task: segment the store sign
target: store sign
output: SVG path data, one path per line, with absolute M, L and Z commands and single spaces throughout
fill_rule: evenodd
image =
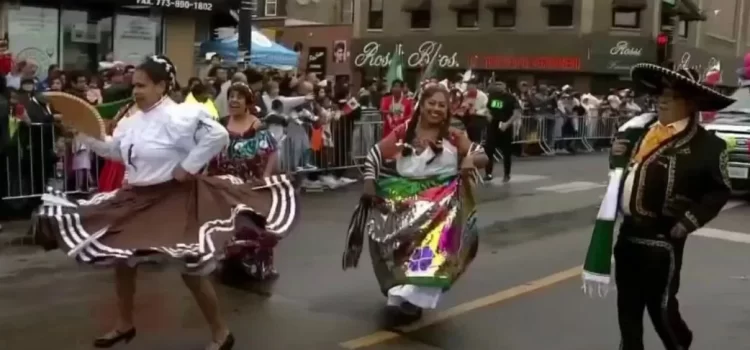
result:
M 644 48 L 632 47 L 628 41 L 624 40 L 616 43 L 609 51 L 610 55 L 615 56 L 619 56 L 640 57 L 642 54 Z
M 310 47 L 308 50 L 308 54 L 306 72 L 309 73 L 314 73 L 320 79 L 324 79 L 326 74 L 327 62 L 327 47 Z
M 691 61 L 692 57 L 689 52 L 684 52 L 679 61 L 677 68 L 695 69 L 701 74 L 700 79 L 705 82 L 712 84 L 719 84 L 723 82 L 723 74 L 720 60 L 715 57 L 710 57 L 705 64 L 695 64 Z
M 213 11 L 213 3 L 205 1 L 183 0 L 134 0 L 136 5 L 143 6 L 157 7 L 166 8 L 187 10 L 202 11 Z
M 431 60 L 435 59 L 438 66 L 442 68 L 458 68 L 460 65 L 457 52 L 448 53 L 442 52 L 443 44 L 433 41 L 424 41 L 415 52 L 409 53 L 404 53 L 407 67 L 413 68 L 426 66 Z M 381 48 L 381 44 L 377 42 L 369 42 L 364 47 L 360 53 L 354 58 L 354 64 L 359 67 L 388 67 L 393 57 L 391 52 L 382 53 Z
M 126 63 L 136 65 L 143 61 L 148 56 L 153 55 L 156 51 L 158 32 L 158 26 L 159 22 L 147 16 L 136 16 L 117 14 L 114 23 L 114 42 L 118 43 L 114 47 L 113 54 L 117 59 Z
M 624 62 L 618 61 L 614 60 L 616 61 L 609 61 L 607 67 L 608 70 L 619 71 L 629 72 L 634 64 L 633 62 Z
M 475 55 L 471 60 L 470 67 L 482 69 L 501 70 L 510 70 L 514 69 L 527 70 L 544 70 L 567 71 L 577 71 L 581 70 L 581 61 L 580 57 L 553 56 L 522 56 L 500 55 L 485 56 Z

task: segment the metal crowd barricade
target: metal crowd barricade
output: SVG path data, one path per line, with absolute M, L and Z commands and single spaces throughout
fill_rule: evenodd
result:
M 383 123 L 381 114 L 379 110 L 372 108 L 363 108 L 360 119 L 354 122 L 354 130 L 352 138 L 352 146 L 351 155 L 356 165 L 363 165 L 369 151 L 377 142 L 383 138 Z
M 41 196 L 49 186 L 67 193 L 89 193 L 97 190 L 99 173 L 103 160 L 74 141 L 72 137 L 60 133 L 61 129 L 53 124 L 20 124 L 12 131 L 10 142 L 0 148 L 0 200 L 26 199 Z M 283 172 L 302 175 L 361 168 L 369 151 L 382 137 L 382 117 L 377 109 L 363 108 L 356 120 L 353 116 L 334 117 L 323 123 L 314 120 L 292 121 L 285 127 L 271 132 L 277 140 L 280 167 Z M 534 116 L 524 116 L 513 124 L 514 144 L 538 145 L 543 153 L 551 154 L 557 142 L 574 142 L 590 152 L 599 145 L 608 144 L 614 136 L 621 121 L 619 117 L 557 117 L 553 119 Z
M 9 135 L 9 143 L 0 146 L 0 200 L 26 199 L 40 196 L 46 192 L 47 186 L 69 193 L 84 193 L 96 190 L 100 159 L 80 145 L 76 144 L 71 137 L 65 137 L 58 125 L 50 123 L 33 123 L 29 124 L 18 122 L 11 125 Z
M 357 120 L 353 115 L 343 116 L 334 115 L 326 120 L 315 120 L 311 119 L 291 120 L 283 131 L 283 135 L 277 138 L 279 145 L 280 168 L 283 172 L 300 174 L 347 170 L 358 168 L 362 166 L 369 150 L 382 138 L 382 123 L 379 110 L 364 108 L 360 111 Z
M 60 133 L 61 129 L 52 124 L 20 124 L 13 134 L 10 143 L 0 148 L 0 200 L 12 200 L 39 197 L 46 192 L 47 186 L 69 194 L 93 192 L 97 190 L 100 169 L 104 160 L 75 142 L 73 138 Z M 292 121 L 279 132 L 272 131 L 279 147 L 278 153 L 281 171 L 293 174 L 302 174 L 361 168 L 369 150 L 382 138 L 382 121 L 378 110 L 366 108 L 361 111 L 358 119 L 346 116 L 335 118 L 321 124 L 311 120 Z
M 554 154 L 554 150 L 558 148 L 561 143 L 566 144 L 577 149 L 589 152 L 598 149 L 607 147 L 616 133 L 619 126 L 623 121 L 621 117 L 615 116 L 594 117 L 588 116 L 562 117 L 547 118 L 543 116 L 524 116 L 514 123 L 514 136 L 513 143 L 523 145 L 537 145 L 542 153 L 549 155 Z
M 585 139 L 593 148 L 597 149 L 610 144 L 618 129 L 620 121 L 618 117 L 606 116 L 599 117 L 585 117 L 586 125 L 586 130 Z
M 588 143 L 585 137 L 586 133 L 587 125 L 585 117 L 575 116 L 557 116 L 555 119 L 555 139 L 556 143 L 561 142 L 571 144 L 573 148 L 579 148 L 576 146 L 580 146 L 587 152 L 593 151 L 593 148 Z
M 532 145 L 538 145 L 541 151 L 546 154 L 552 154 L 551 150 L 545 139 L 547 132 L 547 121 L 537 116 L 523 116 L 515 121 L 513 127 L 514 136 L 513 139 L 513 144 Z

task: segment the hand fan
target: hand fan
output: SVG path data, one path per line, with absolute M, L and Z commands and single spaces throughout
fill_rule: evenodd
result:
M 104 140 L 105 136 L 104 124 L 100 115 L 96 108 L 84 100 L 76 96 L 67 93 L 59 92 L 45 92 L 44 96 L 55 111 L 61 114 L 61 120 L 63 124 L 76 130 L 86 135 L 100 140 Z

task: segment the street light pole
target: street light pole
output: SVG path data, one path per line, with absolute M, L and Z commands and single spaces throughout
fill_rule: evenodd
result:
M 661 4 L 661 8 L 660 35 L 657 39 L 657 43 L 659 52 L 658 64 L 666 68 L 670 69 L 674 68 L 674 60 L 673 56 L 674 52 L 673 47 L 675 29 L 679 24 L 677 15 L 674 10 L 680 0 L 663 0 Z M 665 11 L 665 6 L 669 6 L 668 11 Z M 660 40 L 664 40 L 666 42 L 658 42 Z
M 240 5 L 238 25 L 238 65 L 241 67 L 245 67 L 250 63 L 250 59 L 252 35 L 252 26 L 253 16 L 255 13 L 257 6 L 257 0 L 241 0 Z

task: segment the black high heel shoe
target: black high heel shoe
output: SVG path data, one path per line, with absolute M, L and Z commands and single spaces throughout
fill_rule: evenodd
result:
M 95 339 L 93 344 L 95 348 L 109 348 L 121 342 L 128 343 L 136 336 L 136 331 L 135 327 L 125 331 L 116 330 L 105 335 L 105 336 Z
M 230 332 L 221 344 L 214 343 L 209 349 L 214 350 L 232 350 L 233 346 L 234 346 L 235 340 L 233 334 Z M 213 347 L 213 345 L 217 346 L 219 347 Z

